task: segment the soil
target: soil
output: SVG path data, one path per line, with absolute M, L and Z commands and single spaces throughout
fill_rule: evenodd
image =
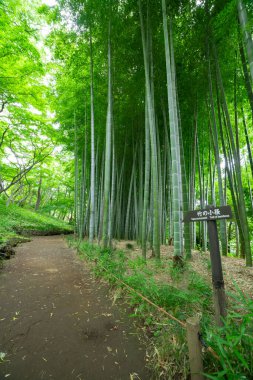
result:
M 23 244 L 16 249 L 16 257 L 6 263 L 0 275 L 0 379 L 21 380 L 100 380 L 151 379 L 150 375 L 145 367 L 145 348 L 139 340 L 138 333 L 128 316 L 128 311 L 122 306 L 112 305 L 107 285 L 93 277 L 88 268 L 76 256 L 74 250 L 68 248 L 62 236 L 48 236 L 46 237 L 35 237 L 31 242 Z
M 28 229 L 14 228 L 15 232 L 20 235 L 25 236 L 29 236 L 27 237 L 34 236 L 45 236 L 64 235 L 68 235 L 73 234 L 73 230 L 69 229 L 59 228 L 50 229 L 46 230 L 40 230 Z

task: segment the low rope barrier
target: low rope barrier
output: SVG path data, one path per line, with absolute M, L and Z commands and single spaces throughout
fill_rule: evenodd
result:
M 102 265 L 99 266 L 118 282 L 120 283 L 127 288 L 132 292 L 136 294 L 148 303 L 171 319 L 175 321 L 179 324 L 185 329 L 186 329 L 186 323 L 173 316 L 173 315 L 169 313 L 163 308 L 157 305 L 139 292 L 137 291 L 119 278 Z M 206 350 L 208 352 L 217 360 L 220 361 L 220 359 L 218 355 L 211 347 L 207 345 L 203 339 L 202 334 L 198 333 L 198 338 L 201 344 Z M 97 265 L 97 261 L 91 260 Z
M 109 274 L 119 282 L 126 287 L 131 291 L 135 293 L 141 298 L 154 307 L 169 317 L 173 320 L 177 322 L 184 328 L 186 328 L 186 324 L 175 317 L 171 314 L 169 313 L 163 308 L 157 305 L 146 297 L 131 287 L 123 281 L 113 274 L 106 269 L 105 267 L 101 266 L 105 271 L 109 272 Z

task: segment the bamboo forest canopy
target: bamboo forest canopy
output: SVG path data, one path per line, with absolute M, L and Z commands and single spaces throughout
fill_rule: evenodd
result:
M 159 260 L 161 244 L 173 244 L 175 261 L 181 262 L 184 257 L 190 257 L 192 248 L 208 250 L 207 228 L 205 223 L 187 224 L 181 223 L 187 210 L 202 209 L 209 205 L 232 205 L 234 218 L 230 221 L 221 220 L 218 225 L 222 253 L 245 257 L 247 265 L 252 266 L 253 201 L 252 197 L 253 171 L 251 144 L 253 137 L 253 3 L 249 0 L 184 0 L 178 1 L 154 0 L 60 0 L 53 2 L 1 0 L 1 109 L 1 192 L 6 201 L 23 201 L 34 207 L 40 191 L 42 198 L 40 207 L 63 218 L 70 219 L 75 218 L 76 232 L 80 238 L 89 238 L 90 242 L 98 241 L 106 247 L 112 245 L 112 239 L 138 240 L 145 259 L 148 247 Z M 16 159 L 7 159 L 8 154 Z

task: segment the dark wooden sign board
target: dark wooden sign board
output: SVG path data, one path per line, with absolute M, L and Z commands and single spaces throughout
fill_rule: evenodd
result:
M 183 222 L 200 222 L 207 221 L 209 240 L 209 246 L 211 263 L 212 273 L 212 279 L 214 295 L 214 302 L 216 318 L 217 324 L 221 325 L 222 323 L 221 317 L 225 318 L 226 314 L 226 310 L 225 293 L 221 259 L 217 227 L 217 220 L 232 218 L 233 217 L 231 207 L 229 206 L 223 206 L 217 207 L 213 206 L 209 206 L 205 209 L 190 211 L 185 215 Z
M 229 206 L 222 206 L 218 207 L 210 206 L 208 208 L 200 210 L 189 211 L 185 216 L 184 218 L 184 222 L 195 222 L 202 221 L 219 220 L 223 219 L 232 218 L 232 214 L 231 207 Z

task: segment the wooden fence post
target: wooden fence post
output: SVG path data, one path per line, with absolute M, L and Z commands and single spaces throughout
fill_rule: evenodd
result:
M 199 325 L 199 319 L 197 316 L 193 316 L 195 317 L 188 318 L 186 322 L 187 335 L 187 339 L 189 352 L 189 356 L 191 376 L 191 380 L 204 380 L 203 369 L 203 364 L 201 348 L 201 344 L 199 338 L 199 334 L 200 330 Z

